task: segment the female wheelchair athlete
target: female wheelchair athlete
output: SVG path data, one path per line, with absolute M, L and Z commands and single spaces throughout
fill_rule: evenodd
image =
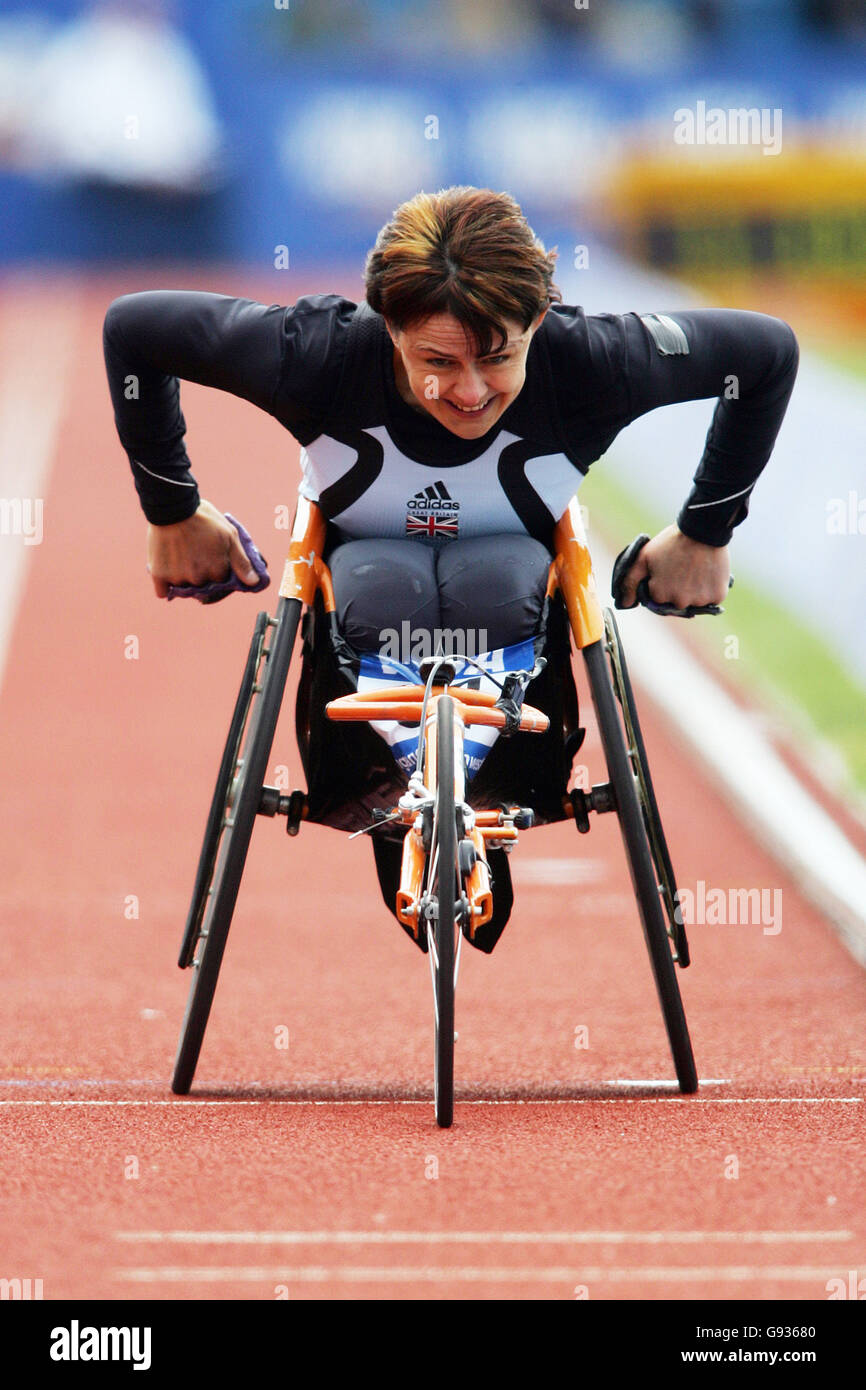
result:
M 544 821 L 574 818 L 578 832 L 588 833 L 591 814 L 616 813 L 680 1089 L 693 1094 L 699 1084 L 674 966 L 690 964 L 675 879 L 659 815 L 626 662 L 613 612 L 600 607 L 576 499 L 555 528 L 547 592 L 552 614 L 545 657 L 530 643 L 526 668 L 492 668 L 470 659 L 436 656 L 422 662 L 415 682 L 397 664 L 363 672 L 338 630 L 326 549 L 326 521 L 316 504 L 300 499 L 274 617 L 258 614 L 210 808 L 178 964 L 193 974 L 172 1080 L 175 1094 L 186 1094 L 193 1083 L 256 816 L 286 816 L 288 834 L 297 834 L 304 819 L 386 838 L 396 856 L 394 915 L 428 955 L 433 985 L 435 1030 L 434 1099 L 437 1124 L 446 1128 L 453 1120 L 455 989 L 463 937 L 489 950 L 510 910 L 510 885 L 503 869 L 522 829 Z M 309 789 L 288 794 L 263 783 L 302 614 L 306 630 L 296 715 L 298 741 Z M 609 779 L 587 790 L 567 787 L 573 754 L 582 740 L 572 676 L 569 635 L 582 654 Z M 351 756 L 342 756 L 324 729 L 355 728 Z M 317 625 L 328 633 L 332 664 L 318 659 L 327 644 L 311 640 Z M 542 710 L 523 702 L 528 688 L 539 693 Z M 505 880 L 507 901 L 496 906 L 497 886 Z M 619 558 L 629 563 L 640 540 Z

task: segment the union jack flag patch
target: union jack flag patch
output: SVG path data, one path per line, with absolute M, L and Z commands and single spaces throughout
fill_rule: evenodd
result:
M 424 517 L 407 515 L 406 522 L 406 535 L 445 536 L 456 537 L 458 533 L 458 519 L 456 514 L 447 516 L 431 515 Z

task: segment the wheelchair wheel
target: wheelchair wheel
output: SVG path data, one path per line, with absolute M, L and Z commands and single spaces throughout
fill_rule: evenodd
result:
M 680 1090 L 685 1095 L 698 1089 L 698 1078 L 677 979 L 661 894 L 638 790 L 638 782 L 627 745 L 602 641 L 597 641 L 582 649 L 630 873 Z
M 454 1060 L 455 943 L 457 928 L 455 908 L 460 892 L 457 858 L 456 815 L 454 789 L 454 706 L 450 696 L 440 696 L 437 707 L 437 772 L 433 827 L 428 863 L 428 892 L 437 904 L 437 915 L 427 923 L 429 955 L 433 980 L 435 1019 L 434 1099 L 436 1120 L 439 1127 L 449 1127 L 453 1120 Z
M 193 1080 L 209 1016 L 255 820 L 260 806 L 264 779 L 281 705 L 301 610 L 299 600 L 282 599 L 274 619 L 259 615 L 235 713 L 246 693 L 249 702 L 258 694 L 242 748 L 245 714 L 239 721 L 238 743 L 225 751 L 214 801 L 219 808 L 208 823 L 188 925 L 192 938 L 188 951 L 193 974 L 173 1072 L 172 1092 L 186 1095 Z M 266 628 L 274 628 L 270 647 L 263 647 Z M 262 646 L 259 653 L 256 639 L 262 616 Z M 254 679 L 262 662 L 267 663 L 260 683 Z M 190 927 L 201 906 L 200 928 Z M 216 801 L 223 786 L 226 794 L 220 804 Z M 251 663 L 254 667 L 252 683 L 247 682 Z
M 668 933 L 674 945 L 674 958 L 683 969 L 691 962 L 684 924 L 680 919 L 678 893 L 675 876 L 661 820 L 625 656 L 614 614 L 611 609 L 605 609 L 605 643 L 608 654 L 614 690 L 622 709 L 629 754 L 637 781 L 637 789 L 668 924 Z
M 178 961 L 180 968 L 191 966 L 207 901 L 220 842 L 225 828 L 230 793 L 238 770 L 238 757 L 254 694 L 259 690 L 256 680 L 263 652 L 268 616 L 264 611 L 258 614 L 243 676 L 234 709 L 211 803 L 189 911 Z

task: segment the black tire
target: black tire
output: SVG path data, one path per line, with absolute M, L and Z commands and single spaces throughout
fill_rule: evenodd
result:
M 191 966 L 206 906 L 220 843 L 224 829 L 229 795 L 237 769 L 237 761 L 253 698 L 259 666 L 261 662 L 269 615 L 264 610 L 258 614 L 245 667 L 236 701 L 211 803 L 188 915 L 178 960 L 181 969 Z
M 456 815 L 454 793 L 454 706 L 451 697 L 442 695 L 437 704 L 437 784 L 435 790 L 434 826 L 428 863 L 430 867 L 429 891 L 437 898 L 438 913 L 433 926 L 433 949 L 430 953 L 435 997 L 435 1021 L 434 1103 L 437 1125 L 445 1129 L 453 1123 L 455 990 L 454 983 L 455 953 L 455 904 L 460 892 L 457 858 Z
M 680 1090 L 685 1095 L 698 1090 L 698 1079 L 686 1020 L 681 999 L 660 892 L 635 778 L 602 641 L 598 641 L 582 649 L 585 663 L 630 873 Z
M 638 783 L 638 792 L 649 840 L 650 849 L 658 876 L 664 909 L 668 920 L 668 932 L 674 944 L 674 959 L 682 969 L 690 965 L 690 954 L 684 925 L 681 919 L 676 879 L 655 794 L 647 755 L 624 651 L 613 610 L 605 609 L 607 645 L 614 691 L 622 708 L 627 744 Z
M 263 783 L 281 706 L 302 605 L 295 599 L 281 599 L 278 606 L 271 643 L 265 654 L 266 669 L 243 749 L 243 763 L 234 790 L 230 818 L 223 829 L 213 873 L 212 891 L 208 897 L 199 939 L 200 947 L 192 966 L 193 976 L 181 1032 L 171 1086 L 174 1094 L 187 1094 L 192 1084 L 210 1012 L 255 820 L 260 806 Z

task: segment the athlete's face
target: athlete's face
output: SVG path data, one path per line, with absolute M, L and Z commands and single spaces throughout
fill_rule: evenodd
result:
M 476 355 L 474 345 L 459 321 L 450 315 L 436 315 L 402 330 L 387 325 L 395 346 L 394 361 L 396 383 L 401 395 L 409 404 L 426 411 L 453 433 L 468 440 L 481 437 L 490 429 L 517 396 L 524 385 L 527 353 L 533 336 L 544 316 L 544 311 L 526 331 L 516 321 L 504 321 L 509 336 L 500 349 L 483 358 Z

